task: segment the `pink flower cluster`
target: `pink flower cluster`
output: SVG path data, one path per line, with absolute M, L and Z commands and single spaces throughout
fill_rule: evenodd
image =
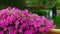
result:
M 27 9 L 23 10 L 18 10 L 20 9 L 14 8 L 8 7 L 8 8 L 1 10 L 0 11 L 0 34 L 47 34 L 49 30 L 47 29 L 50 28 L 55 28 L 55 26 L 52 20 L 49 20 L 43 16 L 40 16 L 36 14 L 30 13 L 29 13 Z

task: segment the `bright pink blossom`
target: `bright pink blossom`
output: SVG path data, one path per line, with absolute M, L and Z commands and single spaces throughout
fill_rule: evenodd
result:
M 39 33 L 46 34 L 49 32 L 48 28 L 55 28 L 57 26 L 55 25 L 54 24 L 53 20 L 48 20 L 46 17 L 42 16 L 37 15 L 39 14 L 30 13 L 32 12 L 29 13 L 27 9 L 23 10 L 18 9 L 14 7 L 15 8 L 8 7 L 8 8 L 1 10 L 0 11 L 0 27 L 3 28 L 3 31 L 0 31 L 1 34 L 3 34 L 5 30 L 6 32 L 8 28 L 8 30 L 9 34 L 17 34 L 19 31 L 19 33 L 28 34 L 39 34 L 37 33 L 41 34 Z

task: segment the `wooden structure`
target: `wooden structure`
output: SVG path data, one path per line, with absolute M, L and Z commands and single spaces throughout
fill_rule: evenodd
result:
M 60 34 L 60 29 L 49 29 L 49 33 L 47 34 Z

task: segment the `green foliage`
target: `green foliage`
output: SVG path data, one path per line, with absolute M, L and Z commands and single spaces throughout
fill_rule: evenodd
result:
M 52 6 L 54 4 L 59 5 L 57 6 L 58 8 L 56 9 L 60 9 L 60 0 L 0 0 L 0 5 L 7 6 L 11 5 L 9 6 L 14 7 L 21 9 L 25 9 L 28 4 L 29 6 L 29 3 L 33 6 L 42 6 L 44 4 L 45 7 L 48 7 L 44 9 L 48 9 L 53 8 L 49 6 Z M 28 3 L 26 5 L 26 1 L 31 1 Z
M 35 13 L 41 16 L 46 16 L 46 11 L 42 10 L 33 9 L 29 10 L 30 12 Z
M 20 9 L 24 9 L 25 7 L 25 3 L 24 5 L 25 1 L 26 0 L 0 0 L 0 5 L 6 6 L 9 7 L 7 6 L 15 7 Z
M 46 16 L 46 11 L 42 10 L 41 10 L 38 12 L 37 13 L 42 16 Z
M 5 9 L 3 8 L 7 8 L 7 6 L 1 5 L 0 6 L 0 10 Z
M 55 17 L 54 20 L 55 23 L 58 29 L 60 29 L 60 15 L 59 15 Z

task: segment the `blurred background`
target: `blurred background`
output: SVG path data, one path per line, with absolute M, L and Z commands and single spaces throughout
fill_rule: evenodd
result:
M 35 13 L 41 16 L 45 16 L 47 18 L 51 20 L 54 20 L 54 23 L 58 26 L 56 27 L 60 29 L 60 0 L 0 0 L 0 10 L 1 10 L 8 7 L 8 6 L 17 8 L 22 10 L 27 9 L 29 10 L 29 12 Z M 55 9 L 54 7 L 55 4 Z M 54 11 L 54 12 L 53 13 L 53 11 Z

